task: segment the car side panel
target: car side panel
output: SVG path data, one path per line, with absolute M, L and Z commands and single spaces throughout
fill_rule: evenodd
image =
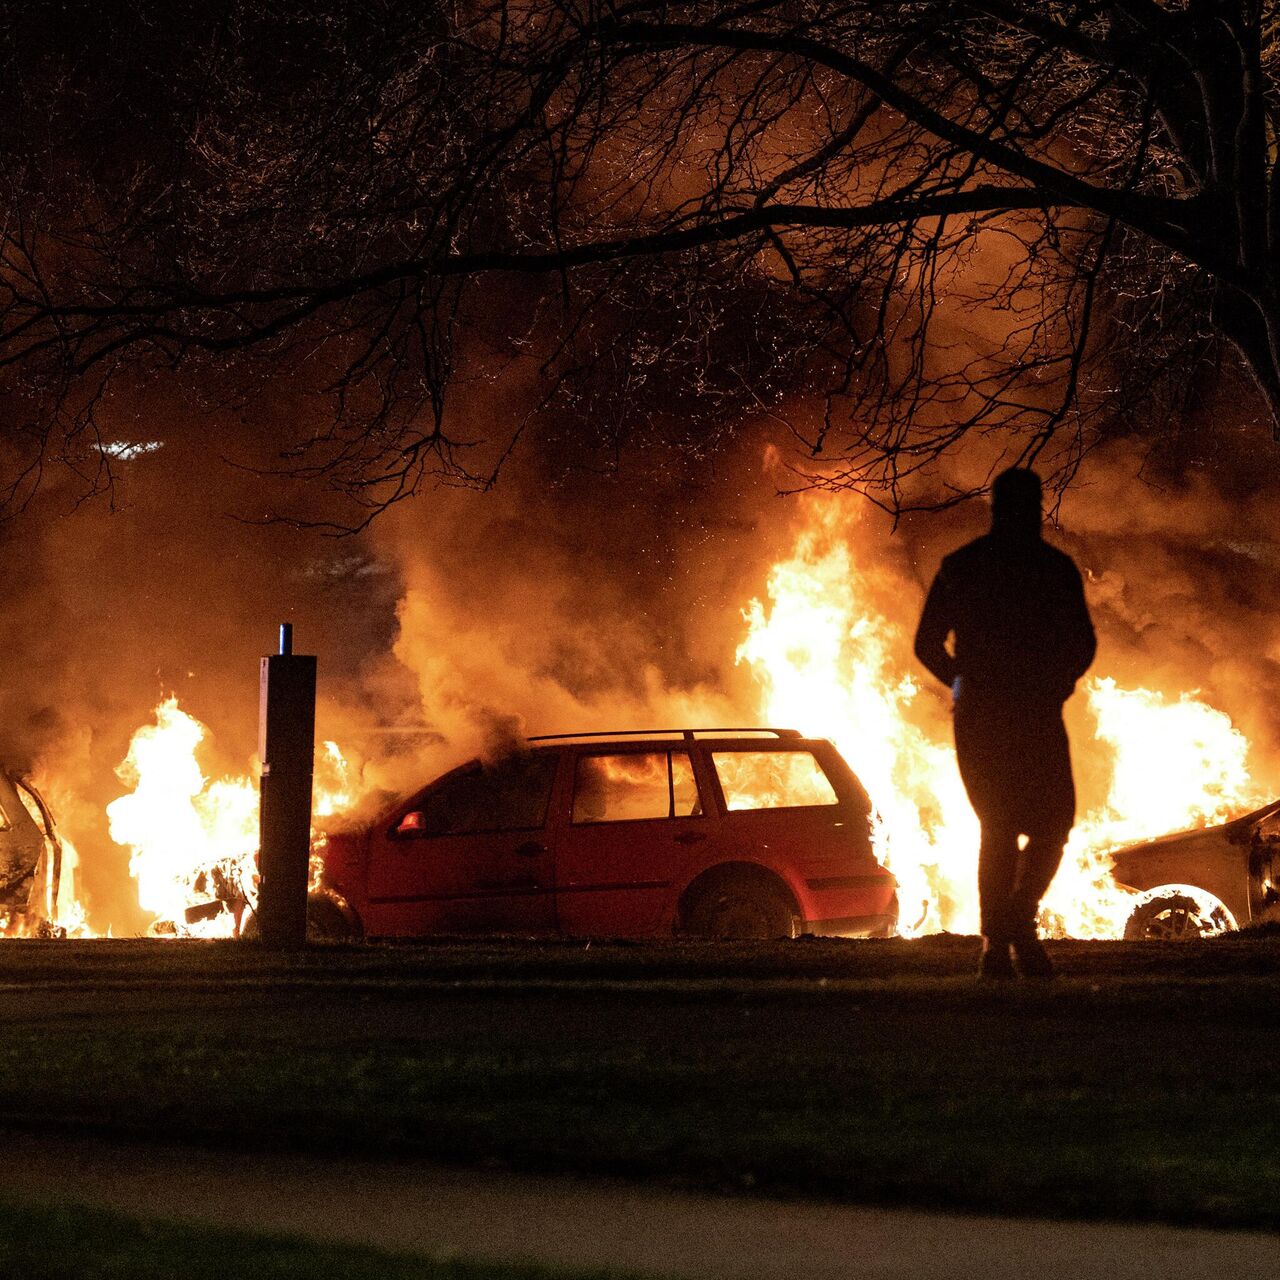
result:
M 892 915 L 896 883 L 892 875 L 882 868 L 842 813 L 817 809 L 789 809 L 726 814 L 720 844 L 725 861 L 743 860 L 757 862 L 779 873 L 790 886 L 805 924 Z
M 340 895 L 352 908 L 367 927 L 368 907 L 368 865 L 372 831 L 365 829 L 326 832 L 319 850 L 322 861 L 322 884 Z
M 1221 900 L 1241 926 L 1250 919 L 1249 843 L 1230 839 L 1221 828 L 1211 828 L 1123 849 L 1114 855 L 1113 876 L 1119 884 L 1142 892 L 1166 884 L 1186 884 L 1206 890 Z
M 792 891 L 802 918 L 802 928 L 830 922 L 896 919 L 896 879 L 877 862 L 870 838 L 870 803 L 863 789 L 838 753 L 826 742 L 804 741 L 795 748 L 813 753 L 836 791 L 838 804 L 808 807 L 728 811 L 715 775 L 712 754 L 722 744 L 705 742 L 705 767 L 712 775 L 720 821 L 718 852 L 725 861 L 749 861 L 767 867 L 783 878 Z
M 412 808 L 416 800 L 401 806 L 369 833 L 366 890 L 364 896 L 366 933 L 375 936 L 416 936 L 437 933 L 487 933 L 546 934 L 555 931 L 551 805 L 542 827 L 536 829 L 399 837 L 392 834 L 402 813 Z M 552 783 L 553 801 L 558 789 L 560 766 Z
M 384 835 L 372 841 L 370 891 L 367 903 L 366 932 L 379 936 L 414 936 L 435 933 L 547 933 L 553 930 L 552 897 L 550 891 L 550 859 L 536 831 L 391 840 Z M 533 844 L 544 850 L 533 856 L 522 851 Z
M 614 823 L 565 830 L 558 847 L 556 905 L 559 930 L 569 936 L 648 936 L 669 930 L 678 887 L 685 877 L 691 861 L 689 847 L 683 841 L 706 843 L 708 822 L 704 817 Z
M 690 866 L 704 860 L 716 846 L 717 821 L 706 809 L 708 799 L 695 762 L 694 769 L 705 811 L 700 816 L 603 822 L 575 826 L 572 821 L 573 771 L 577 756 L 588 752 L 570 753 L 563 786 L 556 796 L 556 912 L 559 931 L 570 936 L 641 937 L 670 932 L 676 898 Z

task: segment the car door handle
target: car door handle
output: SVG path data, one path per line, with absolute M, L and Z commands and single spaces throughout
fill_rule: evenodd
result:
M 514 851 L 518 856 L 533 858 L 546 853 L 546 847 L 542 844 L 536 841 L 530 840 L 516 847 Z
M 691 845 L 702 841 L 706 839 L 706 834 L 702 832 L 692 831 L 688 831 L 679 834 L 674 837 L 675 842 L 684 845 Z

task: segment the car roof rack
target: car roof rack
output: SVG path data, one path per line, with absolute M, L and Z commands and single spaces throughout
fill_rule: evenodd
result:
M 770 735 L 780 739 L 797 739 L 803 737 L 797 729 L 751 726 L 747 727 L 720 727 L 689 729 L 658 729 L 565 733 L 529 736 L 526 740 L 530 742 L 564 741 L 574 739 L 629 738 L 651 738 L 655 739 L 682 738 L 687 741 L 693 741 L 699 738 L 747 734 Z

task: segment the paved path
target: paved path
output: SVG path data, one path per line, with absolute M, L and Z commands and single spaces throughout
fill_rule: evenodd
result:
M 48 1204 L 93 1205 L 139 1216 L 257 1229 L 437 1256 L 515 1260 L 712 1280 L 977 1280 L 1112 1280 L 1211 1277 L 1215 1280 L 1275 1280 L 1280 1273 L 1280 1237 L 1260 1233 L 1204 1231 L 1158 1226 L 1065 1223 L 821 1205 L 672 1192 L 620 1183 L 454 1171 L 416 1164 L 233 1152 L 19 1132 L 0 1135 L 0 1195 Z

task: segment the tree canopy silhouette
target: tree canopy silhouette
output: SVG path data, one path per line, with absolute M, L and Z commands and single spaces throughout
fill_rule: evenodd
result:
M 327 481 L 369 514 L 415 489 L 427 474 L 486 483 L 519 423 L 489 428 L 497 452 L 487 455 L 444 411 L 449 387 L 515 359 L 537 368 L 529 414 L 549 414 L 607 449 L 634 439 L 705 450 L 746 415 L 775 415 L 795 433 L 798 483 L 857 487 L 896 511 L 915 502 L 914 479 L 974 434 L 995 437 L 1001 459 L 1068 476 L 1090 446 L 1114 431 L 1158 431 L 1180 421 L 1200 375 L 1233 363 L 1250 376 L 1259 418 L 1280 419 L 1280 135 L 1276 5 L 1245 0 L 711 1 L 483 0 L 460 6 L 302 4 L 259 7 L 230 0 L 220 7 L 143 5 L 124 27 L 87 24 L 76 54 L 45 58 L 48 35 L 30 13 L 5 18 L 8 174 L 0 302 L 0 360 L 28 411 L 13 499 L 47 459 L 98 448 L 94 414 L 109 383 L 134 367 L 189 368 L 212 380 L 287 372 L 334 397 L 327 426 L 288 443 L 283 466 Z

